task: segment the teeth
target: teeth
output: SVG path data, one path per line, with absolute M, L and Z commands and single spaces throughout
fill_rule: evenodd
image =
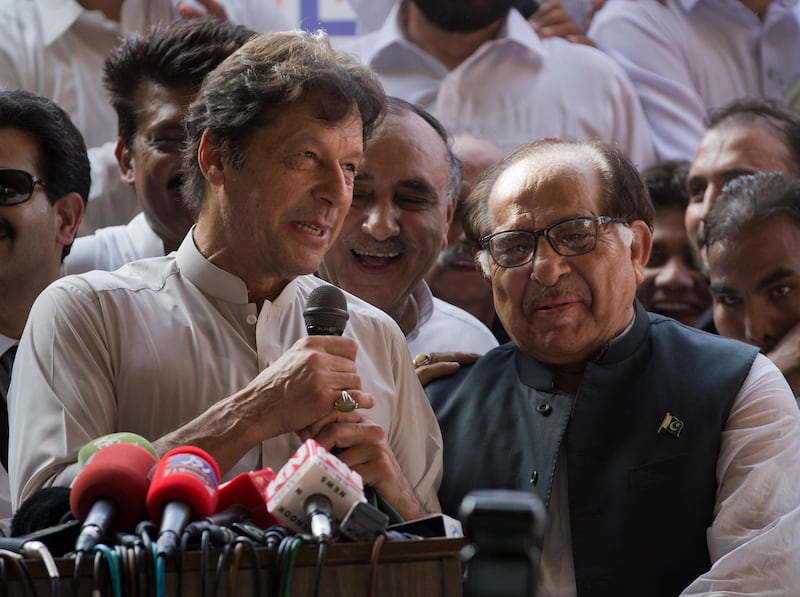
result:
M 301 223 L 302 224 L 298 224 L 298 227 L 314 235 L 318 236 L 322 236 L 322 229 L 315 226 L 309 224 L 305 224 Z
M 396 252 L 390 253 L 386 252 L 370 251 L 354 251 L 355 254 L 359 256 L 370 257 L 387 258 L 391 258 L 395 257 L 400 254 Z

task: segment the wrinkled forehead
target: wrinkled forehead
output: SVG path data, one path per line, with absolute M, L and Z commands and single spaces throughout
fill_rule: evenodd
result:
M 542 155 L 528 156 L 511 165 L 499 175 L 488 196 L 488 213 L 493 226 L 501 223 L 508 218 L 516 218 L 523 214 L 530 214 L 536 221 L 537 226 L 543 225 L 551 218 L 578 215 L 601 215 L 602 191 L 602 178 L 596 166 L 587 156 L 573 152 L 559 151 Z

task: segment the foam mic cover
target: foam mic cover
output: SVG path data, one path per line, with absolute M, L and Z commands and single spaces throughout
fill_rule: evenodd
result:
M 137 434 L 130 432 L 116 432 L 99 437 L 89 442 L 81 448 L 78 454 L 78 464 L 82 470 L 95 453 L 102 448 L 112 445 L 122 443 L 133 444 L 141 446 L 150 452 L 154 459 L 158 460 L 158 454 L 148 440 Z
M 110 445 L 98 450 L 75 479 L 70 494 L 70 510 L 76 519 L 88 521 L 101 514 L 104 521 L 96 523 L 105 530 L 117 532 L 132 530 L 138 522 L 146 517 L 145 501 L 150 483 L 148 475 L 157 461 L 148 450 L 136 444 L 119 443 Z M 107 511 L 105 514 L 98 511 L 104 503 Z
M 279 471 L 274 481 L 269 484 L 267 491 L 267 508 L 281 523 L 299 532 L 309 529 L 309 519 L 306 512 L 307 500 L 318 495 L 325 496 L 330 502 L 333 522 L 338 525 L 355 502 L 366 502 L 361 476 L 312 439 L 308 439 Z
M 259 470 L 246 472 L 240 474 L 220 486 L 217 510 L 210 518 L 217 524 L 228 524 L 225 513 L 234 513 L 236 509 L 241 511 L 244 517 L 263 529 L 280 523 L 267 509 L 267 488 L 270 482 L 275 479 L 275 474 L 269 466 Z
M 157 523 L 161 521 L 167 504 L 174 501 L 181 501 L 191 508 L 193 518 L 202 518 L 211 515 L 216 509 L 218 497 L 218 483 L 220 472 L 217 464 L 207 452 L 195 446 L 182 446 L 167 452 L 157 465 L 146 498 L 146 504 L 150 519 Z
M 322 285 L 313 289 L 309 295 L 303 315 L 308 335 L 334 335 L 341 336 L 344 330 L 349 317 L 345 295 L 338 287 L 330 285 Z

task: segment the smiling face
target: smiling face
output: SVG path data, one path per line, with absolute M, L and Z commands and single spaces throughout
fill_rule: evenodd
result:
M 152 230 L 164 241 L 166 252 L 176 249 L 193 223 L 192 213 L 184 204 L 182 198 L 181 147 L 185 136 L 183 122 L 193 94 L 190 90 L 181 88 L 169 88 L 154 82 L 145 82 L 137 93 L 137 128 L 130 151 L 118 143 L 117 153 L 124 181 L 133 186 L 148 223 Z
M 490 259 L 490 272 L 497 313 L 515 344 L 531 356 L 545 363 L 564 366 L 581 365 L 597 354 L 601 347 L 620 333 L 633 318 L 633 300 L 637 283 L 641 281 L 650 246 L 650 229 L 640 220 L 631 224 L 634 239 L 630 246 L 623 242 L 622 224 L 601 225 L 595 249 L 585 254 L 567 257 L 558 255 L 544 238 L 540 238 L 534 258 L 530 263 L 514 268 L 501 268 Z M 532 230 L 544 228 L 561 219 L 576 216 L 609 215 L 601 197 L 601 177 L 586 155 L 567 148 L 525 158 L 511 166 L 500 175 L 489 194 L 488 213 L 492 232 L 515 229 Z
M 800 321 L 800 225 L 788 216 L 774 216 L 750 226 L 738 234 L 725 240 L 713 243 L 708 250 L 709 270 L 714 303 L 714 322 L 720 334 L 747 342 L 769 352 L 791 327 Z
M 416 317 L 410 295 L 428 271 L 446 242 L 446 235 L 454 210 L 454 201 L 448 197 L 447 189 L 450 166 L 445 143 L 431 126 L 416 114 L 405 112 L 401 114 L 389 114 L 369 141 L 356 178 L 352 206 L 347 215 L 340 237 L 325 257 L 321 274 L 328 280 L 390 314 L 407 334 L 416 324 Z
M 684 223 L 684 211 L 680 206 L 656 207 L 654 223 L 653 245 L 643 281 L 637 291 L 637 296 L 647 310 L 674 318 L 688 325 L 694 325 L 700 316 L 711 304 L 711 297 L 706 281 L 696 266 L 694 253 L 689 243 Z
M 298 101 L 283 110 L 275 122 L 255 131 L 247 148 L 247 157 L 242 167 L 237 169 L 223 156 L 213 134 L 206 132 L 200 145 L 199 162 L 209 185 L 208 196 L 200 213 L 194 239 L 199 249 L 217 266 L 242 278 L 247 284 L 251 299 L 273 298 L 296 276 L 315 272 L 339 232 L 352 199 L 353 180 L 362 153 L 363 141 L 362 122 L 357 110 L 334 124 L 317 117 L 320 112 L 319 98 L 313 96 Z

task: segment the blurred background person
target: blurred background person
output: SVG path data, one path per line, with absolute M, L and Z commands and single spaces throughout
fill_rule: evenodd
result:
M 800 326 L 800 178 L 785 173 L 771 172 L 739 177 L 728 183 L 705 219 L 705 234 L 711 290 L 714 304 L 713 314 L 716 327 L 720 334 L 755 345 L 775 360 L 789 382 L 796 396 L 800 395 L 800 349 L 797 330 Z
M 655 209 L 652 250 L 644 272 L 644 278 L 637 290 L 637 296 L 647 310 L 668 316 L 688 325 L 695 325 L 698 320 L 711 305 L 711 297 L 706 280 L 698 265 L 695 253 L 689 242 L 684 221 L 688 201 L 687 176 L 690 162 L 682 161 L 664 161 L 645 169 L 642 174 Z
M 452 148 L 462 162 L 464 171 L 454 215 L 447 234 L 447 246 L 442 250 L 425 278 L 434 296 L 468 311 L 490 329 L 500 343 L 508 342 L 508 336 L 496 314 L 490 285 L 480 271 L 475 261 L 477 245 L 466 237 L 463 226 L 464 203 L 478 177 L 491 165 L 504 155 L 499 148 L 489 141 L 466 134 L 455 134 Z

